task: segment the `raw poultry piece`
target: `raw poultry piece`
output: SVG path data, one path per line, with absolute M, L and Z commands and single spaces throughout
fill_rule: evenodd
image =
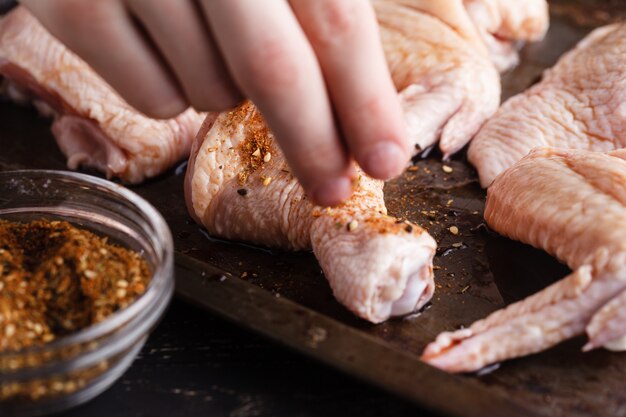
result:
M 500 100 L 500 77 L 486 53 L 478 52 L 471 41 L 463 34 L 430 13 L 444 14 L 443 4 L 433 4 L 427 9 L 423 0 L 374 0 L 374 4 L 379 23 L 383 45 L 394 82 L 400 94 L 408 126 L 410 139 L 419 152 L 430 147 L 439 141 L 439 146 L 446 158 L 458 151 L 470 140 L 488 118 L 497 110 Z M 448 17 L 449 22 L 465 22 L 465 27 L 473 28 L 464 9 L 457 7 Z
M 423 359 L 435 366 L 451 372 L 474 371 L 492 363 L 544 350 L 564 340 L 587 332 L 589 340 L 585 350 L 601 347 L 626 350 L 626 244 L 626 151 L 619 151 L 609 154 L 580 150 L 561 150 L 553 148 L 539 148 L 498 177 L 488 191 L 485 218 L 492 229 L 505 236 L 545 250 L 567 264 L 573 271 L 570 275 L 536 294 L 496 312 L 464 329 L 439 335 L 425 350 Z
M 542 81 L 525 92 L 508 100 L 477 134 L 468 151 L 469 160 L 478 170 L 482 187 L 488 187 L 496 176 L 518 161 L 535 147 L 547 146 L 605 151 L 626 147 L 626 53 L 626 24 L 620 23 L 596 29 L 568 53 L 564 55 L 554 67 L 546 72 Z
M 495 65 L 502 72 L 508 70 L 517 65 L 519 61 L 518 46 L 521 42 L 535 42 L 544 38 L 549 26 L 549 8 L 546 0 L 462 0 L 471 19 L 476 27 L 480 37 L 486 46 Z
M 168 120 L 156 120 L 148 118 L 132 108 L 82 60 L 68 50 L 45 30 L 25 8 L 18 7 L 0 20 L 0 76 L 5 77 L 5 88 L 10 97 L 18 101 L 29 101 L 34 98 L 35 105 L 45 114 L 54 116 L 52 131 L 61 150 L 68 159 L 68 168 L 75 169 L 81 166 L 93 167 L 105 173 L 109 177 L 118 177 L 127 182 L 137 183 L 163 172 L 177 162 L 188 156 L 192 141 L 205 116 L 190 109 L 176 118 Z
M 428 233 L 417 225 L 387 216 L 383 196 L 383 183 L 361 175 L 355 185 L 355 193 L 348 201 L 335 208 L 321 208 L 311 203 L 289 169 L 262 117 L 252 104 L 245 103 L 235 110 L 209 116 L 201 128 L 193 148 L 185 183 L 187 204 L 192 217 L 205 226 L 210 234 L 224 238 L 291 250 L 313 250 L 338 300 L 360 317 L 376 323 L 393 316 L 408 314 L 423 306 L 432 296 L 434 290 L 432 262 L 437 244 Z
M 392 2 L 429 15 L 437 19 L 446 24 L 474 46 L 480 53 L 487 54 L 488 51 L 477 26 L 468 11 L 468 6 L 471 1 L 459 0 L 441 0 L 437 1 L 427 0 L 374 0 L 374 5 L 377 1 L 388 2 Z M 483 3 L 491 3 L 487 0 L 483 1 L 476 0 L 476 2 Z M 414 28 L 419 31 L 419 27 Z
M 477 52 L 490 55 L 493 62 L 500 71 L 505 71 L 516 65 L 519 61 L 518 52 L 518 45 L 522 42 L 533 42 L 541 40 L 545 35 L 549 26 L 549 16 L 547 0 L 440 0 L 436 1 L 428 0 L 393 0 L 397 3 L 428 14 L 440 20 L 452 28 L 475 47 Z

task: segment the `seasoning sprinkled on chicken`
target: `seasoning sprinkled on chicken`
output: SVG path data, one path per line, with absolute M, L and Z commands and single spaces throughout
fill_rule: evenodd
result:
M 361 174 L 355 181 L 353 197 L 338 207 L 326 208 L 313 205 L 289 169 L 261 115 L 251 103 L 247 102 L 232 111 L 209 116 L 200 131 L 193 148 L 185 184 L 188 207 L 192 216 L 207 228 L 210 234 L 224 238 L 291 250 L 313 250 L 338 300 L 360 317 L 376 323 L 394 316 L 409 314 L 420 308 L 431 298 L 434 289 L 432 263 L 436 247 L 435 241 L 425 230 L 414 224 L 407 225 L 387 215 L 383 197 L 383 183 Z M 272 178 L 267 184 L 263 179 Z M 270 159 L 262 155 L 272 154 Z

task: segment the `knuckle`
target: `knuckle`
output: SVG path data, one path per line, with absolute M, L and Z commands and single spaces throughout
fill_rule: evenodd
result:
M 96 30 L 109 24 L 111 19 L 110 12 L 110 5 L 105 1 L 100 1 L 94 2 L 82 0 L 58 0 L 50 12 L 50 16 L 58 31 L 71 33 L 76 30 L 83 31 L 89 31 Z
M 239 83 L 244 91 L 253 96 L 272 96 L 278 91 L 290 89 L 296 85 L 299 79 L 300 66 L 297 60 L 297 54 L 293 47 L 286 41 L 274 38 L 260 41 L 257 47 L 250 51 L 244 63 L 239 68 Z
M 150 2 L 145 0 L 125 0 L 126 2 L 131 8 L 136 9 L 141 9 L 150 4 Z
M 335 146 L 331 143 L 326 144 L 319 144 L 313 149 L 306 149 L 310 146 L 302 146 L 297 155 L 292 155 L 290 163 L 294 165 L 294 169 L 299 177 L 305 178 L 309 182 L 315 182 L 320 178 L 340 172 L 347 166 L 347 160 L 342 149 Z
M 375 120 L 383 120 L 387 115 L 389 111 L 389 104 L 386 97 L 377 94 L 370 97 L 365 100 L 359 106 L 358 104 L 355 111 L 359 116 L 364 114 L 373 116 Z
M 347 0 L 316 0 L 311 6 L 317 8 L 313 13 L 313 17 L 307 26 L 311 42 L 319 46 L 331 46 L 350 36 L 355 30 L 358 13 L 357 9 L 359 1 Z
M 394 115 L 390 114 L 392 109 L 388 101 L 378 95 L 374 95 L 359 102 L 349 103 L 349 107 L 340 110 L 341 122 L 347 132 L 363 132 L 363 127 L 367 126 L 368 130 L 377 130 L 370 132 L 370 136 L 375 136 L 379 134 L 380 127 L 385 124 L 387 120 L 394 120 Z

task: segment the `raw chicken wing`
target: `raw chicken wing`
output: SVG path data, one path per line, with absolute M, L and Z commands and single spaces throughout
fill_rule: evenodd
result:
M 542 81 L 525 92 L 508 100 L 477 134 L 468 151 L 469 160 L 478 170 L 482 186 L 487 187 L 501 173 L 525 156 L 531 149 L 542 146 L 607 151 L 626 147 L 626 23 L 606 26 L 595 30 L 582 41 L 575 48 L 560 59 L 556 66 L 546 72 Z
M 0 19 L 0 76 L 4 76 L 8 94 L 18 101 L 29 101 L 34 98 L 36 106 L 45 114 L 54 116 L 52 131 L 60 148 L 68 159 L 68 168 L 75 169 L 81 166 L 90 166 L 104 172 L 110 177 L 118 177 L 127 182 L 137 183 L 161 173 L 189 155 L 191 143 L 205 116 L 190 109 L 176 118 L 168 120 L 156 120 L 148 118 L 131 107 L 83 61 L 64 47 L 61 43 L 49 34 L 25 8 L 19 7 Z
M 519 63 L 518 46 L 519 42 L 535 42 L 544 38 L 549 26 L 549 14 L 547 0 L 462 0 L 468 12 L 489 52 L 493 62 L 500 71 L 506 71 Z
M 500 71 L 504 71 L 518 64 L 517 46 L 522 42 L 533 42 L 541 40 L 546 33 L 549 25 L 548 5 L 546 0 L 529 0 L 525 1 L 511 0 L 392 0 L 397 3 L 425 13 L 438 19 L 453 29 L 474 47 L 476 52 L 491 56 L 492 61 Z
M 540 292 L 493 314 L 459 331 L 442 334 L 424 350 L 423 359 L 435 366 L 451 372 L 474 371 L 492 363 L 544 350 L 564 340 L 585 333 L 590 337 L 585 350 L 601 347 L 626 350 L 626 241 L 624 237 L 626 223 L 626 152 L 619 151 L 609 154 L 580 150 L 562 150 L 551 148 L 539 148 L 498 177 L 488 191 L 485 217 L 490 227 L 500 234 L 545 250 L 567 264 L 573 271 L 570 275 Z
M 374 5 L 380 26 L 382 41 L 393 80 L 400 94 L 408 126 L 410 139 L 418 152 L 430 147 L 439 141 L 439 146 L 446 159 L 467 144 L 487 119 L 497 111 L 500 100 L 500 78 L 486 52 L 478 52 L 469 34 L 473 27 L 463 8 L 459 6 L 450 10 L 454 13 L 447 20 L 468 30 L 460 32 L 429 13 L 443 13 L 445 4 L 463 5 L 457 2 L 435 2 L 428 8 L 423 0 L 375 0 Z

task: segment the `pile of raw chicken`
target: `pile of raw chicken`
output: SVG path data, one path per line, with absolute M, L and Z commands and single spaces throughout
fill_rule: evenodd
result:
M 566 339 L 585 333 L 590 337 L 585 350 L 599 348 L 626 349 L 626 173 L 626 145 L 626 23 L 597 28 L 545 74 L 541 82 L 500 106 L 500 73 L 518 63 L 517 45 L 542 39 L 548 28 L 548 6 L 544 0 L 374 0 L 386 55 L 403 107 L 416 153 L 437 143 L 446 159 L 469 143 L 468 158 L 478 171 L 482 186 L 488 188 L 485 219 L 493 231 L 545 250 L 572 268 L 573 273 L 533 296 L 495 313 L 465 329 L 442 334 L 424 350 L 423 360 L 450 372 L 474 371 L 492 363 L 546 349 Z M 383 183 L 361 175 L 352 198 L 336 208 L 323 208 L 311 204 L 291 172 L 261 116 L 250 101 L 221 114 L 199 114 L 191 109 L 172 120 L 152 120 L 135 111 L 83 62 L 50 36 L 25 9 L 18 8 L 0 20 L 0 67 L 4 92 L 17 101 L 33 102 L 41 112 L 54 118 L 52 131 L 71 168 L 90 166 L 132 184 L 160 174 L 190 154 L 184 190 L 191 215 L 214 236 L 293 250 L 313 250 L 337 299 L 360 317 L 375 323 L 416 311 L 431 299 L 434 289 L 432 261 L 437 244 L 421 226 L 388 216 L 383 197 Z

